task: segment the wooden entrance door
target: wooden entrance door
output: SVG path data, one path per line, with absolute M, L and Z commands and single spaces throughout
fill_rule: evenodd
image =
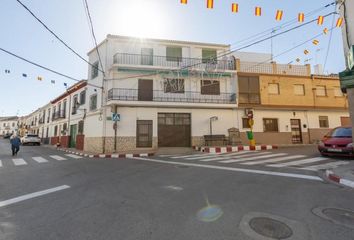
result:
M 147 80 L 139 79 L 138 86 L 138 101 L 153 101 L 153 80 Z
M 302 137 L 301 124 L 301 120 L 299 119 L 292 119 L 290 120 L 291 124 L 292 139 L 292 143 L 297 144 L 299 144 L 303 142 Z

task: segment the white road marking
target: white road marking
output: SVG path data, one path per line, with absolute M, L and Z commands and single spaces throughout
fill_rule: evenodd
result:
M 39 163 L 42 163 L 47 162 L 49 161 L 42 157 L 32 157 L 33 160 Z
M 80 159 L 83 157 L 73 154 L 65 154 L 66 156 L 76 159 Z
M 58 155 L 50 155 L 50 157 L 54 159 L 59 161 L 66 160 L 67 160 L 67 159 Z
M 270 163 L 283 161 L 288 160 L 300 158 L 303 158 L 307 156 L 303 155 L 292 155 L 294 156 L 280 157 L 271 159 L 256 161 L 254 161 L 242 163 L 240 164 L 249 165 L 253 165 L 266 163 Z
M 24 159 L 20 158 L 18 159 L 12 159 L 12 160 L 14 164 L 15 165 L 17 166 L 22 165 L 27 165 L 27 163 Z
M 67 185 L 63 185 L 61 186 L 45 190 L 32 193 L 21 196 L 0 202 L 0 207 L 8 206 L 9 205 L 26 200 L 44 195 L 51 193 L 69 188 L 71 187 Z
M 4 166 L 2 165 L 2 161 L 0 159 L 0 167 Z
M 238 156 L 242 154 L 238 154 L 237 156 L 234 155 L 222 157 L 221 156 L 216 158 L 211 158 L 203 160 L 199 160 L 201 161 L 205 161 L 206 162 L 210 161 L 227 160 L 235 159 L 237 158 L 234 158 Z M 252 152 L 247 152 L 247 155 L 253 157 L 251 156 L 256 156 L 261 155 L 270 154 L 270 152 L 258 152 L 260 153 Z M 242 155 L 242 156 L 243 157 L 245 154 Z
M 285 163 L 269 165 L 266 166 L 275 167 L 281 167 L 292 166 L 305 164 L 315 162 L 321 161 L 328 160 L 328 158 L 318 157 L 314 157 L 316 158 L 311 158 L 302 160 L 289 162 Z
M 208 157 L 218 155 L 222 153 L 204 153 L 200 154 L 193 154 L 178 156 L 174 156 L 170 158 L 186 158 L 203 157 L 201 158 L 205 157 Z
M 307 175 L 300 174 L 296 174 L 279 172 L 267 171 L 248 169 L 236 168 L 230 167 L 218 166 L 202 164 L 191 163 L 181 162 L 174 162 L 170 161 L 160 160 L 149 158 L 134 157 L 129 159 L 151 162 L 166 164 L 179 165 L 189 166 L 196 167 L 212 169 L 225 170 L 237 172 L 242 172 L 260 174 L 266 175 L 277 176 L 295 178 L 311 180 L 318 181 L 323 181 L 320 177 Z
M 170 190 L 181 191 L 184 189 L 182 187 L 171 185 L 163 187 Z
M 336 162 L 332 162 L 325 164 L 317 165 L 301 168 L 299 169 L 307 170 L 316 171 L 322 169 L 331 169 L 336 167 L 342 165 L 348 164 L 348 162 L 342 161 L 338 161 Z
M 259 159 L 272 157 L 281 156 L 287 155 L 286 153 L 270 154 L 270 152 L 267 152 L 267 154 L 263 154 L 262 156 L 249 157 L 234 159 L 222 161 L 219 162 L 224 163 L 232 163 L 248 161 L 253 160 L 257 160 Z

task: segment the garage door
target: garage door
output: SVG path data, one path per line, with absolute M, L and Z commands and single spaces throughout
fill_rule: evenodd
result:
M 188 113 L 158 113 L 158 147 L 191 147 L 191 115 Z

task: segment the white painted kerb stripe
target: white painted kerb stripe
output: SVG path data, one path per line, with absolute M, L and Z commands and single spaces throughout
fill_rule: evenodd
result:
M 28 194 L 18 197 L 3 201 L 0 202 L 0 207 L 8 206 L 9 205 L 26 200 L 44 195 L 51 193 L 69 188 L 71 187 L 67 185 L 63 185 L 61 186 L 45 190 L 32 193 Z
M 2 167 L 2 161 L 0 159 L 0 167 Z
M 233 171 L 238 172 L 242 172 L 259 174 L 276 176 L 287 177 L 303 179 L 318 181 L 323 181 L 320 177 L 307 175 L 297 174 L 279 172 L 267 171 L 248 169 L 237 168 L 229 167 L 218 166 L 202 164 L 189 163 L 181 162 L 176 162 L 161 160 L 153 159 L 149 158 L 134 157 L 129 159 L 138 160 L 167 164 L 188 166 L 205 168 L 223 170 Z

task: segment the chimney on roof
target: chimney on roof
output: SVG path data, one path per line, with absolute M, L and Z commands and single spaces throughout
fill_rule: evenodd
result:
M 321 64 L 318 64 L 314 66 L 314 74 L 317 75 L 323 75 L 324 74 L 323 67 Z

